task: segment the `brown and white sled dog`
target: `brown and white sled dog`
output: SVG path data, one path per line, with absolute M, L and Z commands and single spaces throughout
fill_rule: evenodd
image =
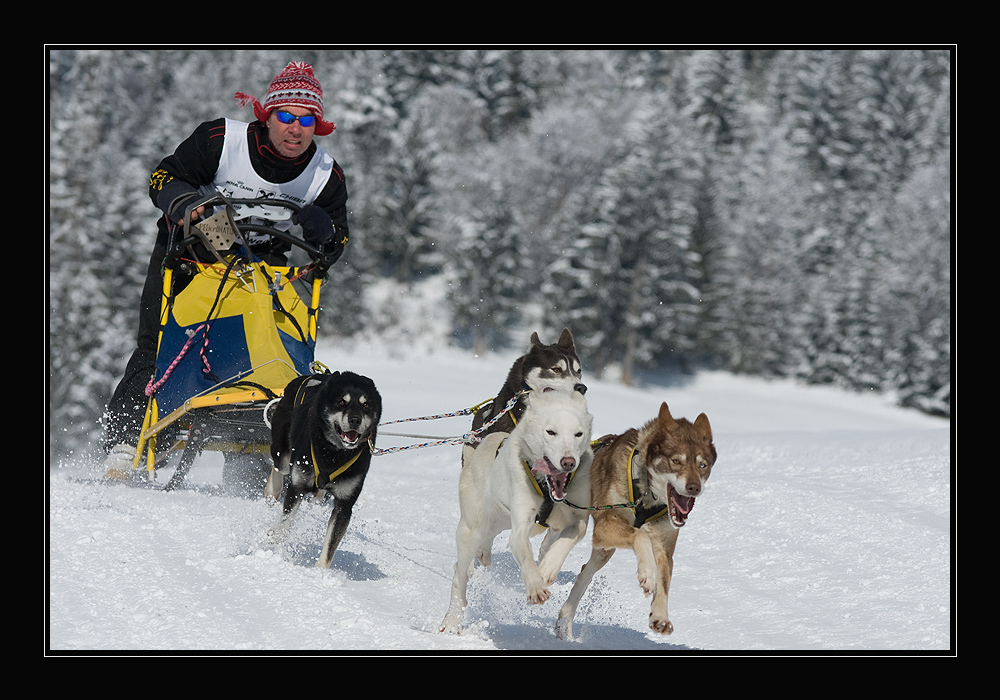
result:
M 549 390 L 530 392 L 524 414 L 510 433 L 491 433 L 462 467 L 459 488 L 461 517 L 456 533 L 457 553 L 449 607 L 440 627 L 441 632 L 459 632 L 467 600 L 466 596 L 468 581 L 475 558 L 484 566 L 490 565 L 493 539 L 502 531 L 510 529 L 510 549 L 526 586 L 528 603 L 543 604 L 550 596 L 548 585 L 555 580 L 568 553 L 586 535 L 590 494 L 589 473 L 592 456 L 590 445 L 592 419 L 582 392 Z M 537 566 L 534 559 L 530 538 L 544 531 L 546 535 L 540 547 Z M 565 505 L 567 500 L 580 508 Z
M 382 407 L 381 397 L 371 379 L 350 371 L 300 376 L 288 384 L 272 418 L 272 456 L 274 465 L 265 487 L 265 498 L 277 500 L 284 489 L 281 518 L 270 534 L 272 541 L 281 541 L 287 532 L 290 520 L 306 494 L 333 495 L 334 509 L 329 520 L 317 567 L 328 568 L 351 519 L 353 507 L 360 496 L 370 464 Z
M 697 497 L 701 495 L 717 458 L 709 420 L 703 412 L 693 423 L 684 418 L 674 419 L 664 402 L 656 418 L 640 429 L 631 429 L 618 436 L 607 436 L 598 440 L 591 470 L 591 502 L 594 508 L 593 550 L 590 558 L 581 571 L 559 615 L 556 634 L 565 639 L 572 638 L 572 624 L 577 606 L 593 577 L 610 559 L 616 549 L 627 548 L 635 551 L 639 584 L 646 596 L 653 595 L 648 626 L 657 633 L 670 634 L 674 630 L 667 613 L 667 598 L 673 570 L 673 555 L 679 530 L 684 525 Z M 636 508 L 600 509 L 605 505 L 636 503 Z
M 472 428 L 476 431 L 498 414 L 519 391 L 542 391 L 548 389 L 569 392 L 575 390 L 586 393 L 586 386 L 582 384 L 582 368 L 572 334 L 568 328 L 564 328 L 555 344 L 545 344 L 540 341 L 537 331 L 531 334 L 529 350 L 514 362 L 499 392 L 492 402 L 477 411 L 473 419 Z M 480 439 L 493 432 L 510 433 L 524 412 L 526 404 L 522 397 L 514 407 L 481 433 Z M 463 463 L 467 463 L 478 443 L 463 447 Z

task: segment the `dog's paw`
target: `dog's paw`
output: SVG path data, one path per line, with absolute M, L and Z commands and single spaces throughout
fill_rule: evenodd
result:
M 268 477 L 264 490 L 264 500 L 270 507 L 280 502 L 281 498 L 281 493 L 284 487 L 283 478 L 282 474 L 276 469 L 272 469 Z
M 439 627 L 439 633 L 459 635 L 462 632 L 461 621 L 452 615 L 447 615 Z
M 550 598 L 550 593 L 547 587 L 543 586 L 537 586 L 535 587 L 529 587 L 527 594 L 527 599 L 529 604 L 538 605 L 543 604 Z
M 650 628 L 655 632 L 666 635 L 672 634 L 673 630 L 672 622 L 665 618 L 661 619 L 656 617 L 651 612 L 649 623 Z
M 571 641 L 573 633 L 572 630 L 572 620 L 561 617 L 557 621 L 555 630 L 558 638 L 562 640 Z

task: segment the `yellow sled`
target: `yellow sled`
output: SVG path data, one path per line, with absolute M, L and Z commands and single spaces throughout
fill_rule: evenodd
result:
M 289 231 L 253 223 L 255 215 L 289 219 L 297 207 L 291 203 L 268 200 L 232 200 L 216 194 L 191 206 L 216 207 L 216 214 L 194 225 L 185 225 L 181 239 L 170 243 L 164 266 L 163 293 L 155 374 L 146 390 L 149 399 L 131 474 L 107 474 L 106 479 L 138 475 L 144 467 L 148 482 L 172 452 L 182 451 L 179 462 L 165 489 L 170 490 L 181 483 L 202 450 L 219 451 L 233 455 L 267 455 L 271 443 L 268 412 L 292 378 L 313 372 L 321 282 L 334 258 L 297 236 L 293 225 Z M 305 252 L 309 262 L 303 266 L 275 266 L 256 258 L 242 240 L 250 232 L 266 234 Z M 249 477 L 263 485 L 271 460 L 257 457 Z

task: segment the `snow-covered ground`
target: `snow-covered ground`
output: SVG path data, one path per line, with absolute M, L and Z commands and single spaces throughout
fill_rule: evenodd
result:
M 101 474 L 96 464 L 54 464 L 49 473 L 46 649 L 51 653 L 155 651 L 226 652 L 478 652 L 543 650 L 554 654 L 691 650 L 711 652 L 955 652 L 954 501 L 950 422 L 892 407 L 881 397 L 707 373 L 636 389 L 586 376 L 595 436 L 643 424 L 665 399 L 676 417 L 709 414 L 720 459 L 679 540 L 669 606 L 675 634 L 661 638 L 647 629 L 648 602 L 637 585 L 633 553 L 620 551 L 598 575 L 579 608 L 573 642 L 554 635 L 555 618 L 589 552 L 589 536 L 571 553 L 546 605 L 530 607 L 504 535 L 494 544 L 494 564 L 471 578 L 465 632 L 457 637 L 436 632 L 447 606 L 459 513 L 457 494 L 460 447 L 446 445 L 377 456 L 348 533 L 329 570 L 314 568 L 329 508 L 313 501 L 303 505 L 285 545 L 268 545 L 263 536 L 277 514 L 263 502 L 221 493 L 221 457 L 207 454 L 192 470 L 185 490 L 166 492 L 80 479 Z M 316 357 L 332 369 L 347 369 L 372 376 L 384 397 L 384 421 L 455 411 L 492 397 L 499 388 L 515 354 L 475 358 L 452 351 L 428 353 L 418 349 L 406 360 L 373 344 L 351 352 L 340 346 L 321 347 Z M 468 431 L 467 417 L 385 428 L 451 437 Z M 382 437 L 380 448 L 423 441 Z

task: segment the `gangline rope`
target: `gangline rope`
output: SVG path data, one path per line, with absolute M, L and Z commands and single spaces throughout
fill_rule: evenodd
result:
M 526 391 L 522 391 L 512 397 L 503 410 L 480 428 L 457 437 L 439 439 L 428 442 L 399 447 L 385 448 L 376 448 L 373 444 L 369 443 L 372 454 L 376 456 L 401 452 L 406 450 L 446 445 L 470 444 L 480 440 L 479 435 L 495 423 L 501 417 L 512 409 Z M 379 427 L 398 423 L 431 420 L 473 414 L 493 399 L 491 399 L 473 407 L 450 413 L 403 419 L 382 423 Z M 393 435 L 395 436 L 410 437 L 406 435 Z

